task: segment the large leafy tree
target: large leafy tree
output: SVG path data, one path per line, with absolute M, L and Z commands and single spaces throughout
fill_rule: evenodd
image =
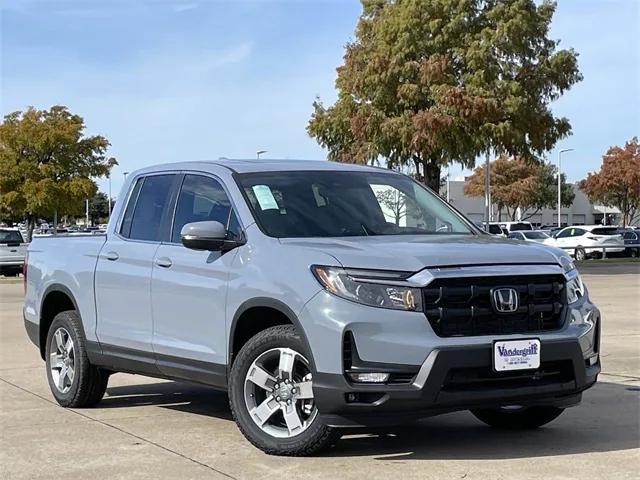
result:
M 616 146 L 610 147 L 604 155 L 602 165 L 599 172 L 588 174 L 587 178 L 579 182 L 578 186 L 587 194 L 591 201 L 598 202 L 608 206 L 618 207 L 622 214 L 623 226 L 630 224 L 640 212 L 640 146 L 635 136 L 622 147 Z
M 531 159 L 552 148 L 556 142 L 571 131 L 568 119 L 554 117 L 548 105 L 580 79 L 575 51 L 557 49 L 558 42 L 546 37 L 556 4 L 546 0 L 539 5 L 532 0 L 362 0 L 363 12 L 357 24 L 354 41 L 347 44 L 343 64 L 337 70 L 338 99 L 334 105 L 327 107 L 317 98 L 307 130 L 328 152 L 330 160 L 357 163 L 375 163 L 382 157 L 390 168 L 414 163 L 418 178 L 434 189 L 439 189 L 441 167 L 453 161 L 468 167 L 473 165 L 478 154 L 492 150 Z
M 0 126 L 0 210 L 8 212 L 13 218 L 27 218 L 30 238 L 37 217 L 52 217 L 55 211 L 58 215 L 81 213 L 83 200 L 93 197 L 98 189 L 93 178 L 106 175 L 117 162 L 105 154 L 110 143 L 103 136 L 84 136 L 85 125 L 82 117 L 71 113 L 63 106 L 54 106 L 47 110 L 28 109 L 7 114 Z
M 515 220 L 518 208 L 524 220 L 530 218 L 544 208 L 551 208 L 556 205 L 557 197 L 557 170 L 555 166 L 545 163 L 528 161 L 520 157 L 510 159 L 505 156 L 500 156 L 490 164 L 491 200 L 498 208 L 499 212 L 505 210 L 509 220 Z M 465 194 L 472 196 L 484 196 L 485 166 L 483 165 L 475 169 L 473 174 L 467 178 L 464 188 Z M 565 177 L 561 174 L 561 188 L 562 206 L 569 207 L 573 202 L 575 195 L 572 187 L 565 182 Z

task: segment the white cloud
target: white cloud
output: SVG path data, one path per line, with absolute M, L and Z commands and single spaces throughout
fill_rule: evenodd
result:
M 196 3 L 181 3 L 179 4 L 174 6 L 173 9 L 175 12 L 179 13 L 196 9 L 199 5 Z

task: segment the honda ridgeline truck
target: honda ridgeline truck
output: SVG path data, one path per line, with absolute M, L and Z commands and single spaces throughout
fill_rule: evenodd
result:
M 581 400 L 581 393 L 595 383 L 599 371 L 600 312 L 592 303 L 571 258 L 561 250 L 538 244 L 503 239 L 487 235 L 432 192 L 408 177 L 388 170 L 328 162 L 225 160 L 163 165 L 140 170 L 127 177 L 105 235 L 35 238 L 28 249 L 24 314 L 26 330 L 43 357 L 52 394 L 60 405 L 74 408 L 96 405 L 105 393 L 110 374 L 124 372 L 205 384 L 228 392 L 231 410 L 240 430 L 255 446 L 271 454 L 306 455 L 334 442 L 345 428 L 395 424 L 452 411 L 469 410 L 480 420 L 494 427 L 532 428 L 544 425 Z

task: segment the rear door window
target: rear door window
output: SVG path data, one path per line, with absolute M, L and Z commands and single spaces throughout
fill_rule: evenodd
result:
M 163 236 L 161 228 L 166 218 L 171 198 L 172 185 L 176 176 L 175 174 L 167 174 L 163 175 L 153 175 L 145 177 L 142 182 L 133 211 L 128 232 L 120 231 L 124 236 L 133 240 L 156 241 L 161 241 Z M 132 194 L 127 210 L 131 207 L 131 202 L 135 200 Z M 127 212 L 125 212 L 125 217 L 123 223 L 123 228 L 127 220 Z

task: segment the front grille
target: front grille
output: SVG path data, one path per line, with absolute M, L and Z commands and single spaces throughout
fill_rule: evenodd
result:
M 489 367 L 451 369 L 443 382 L 442 391 L 451 392 L 465 392 L 497 389 L 520 388 L 532 386 L 541 386 L 571 382 L 575 380 L 572 362 L 570 360 L 543 362 L 538 370 L 530 371 L 495 372 Z
M 441 337 L 490 335 L 501 334 L 532 333 L 556 330 L 562 327 L 566 297 L 564 289 L 564 277 L 553 275 L 542 276 L 507 276 L 464 278 L 446 278 L 436 279 L 423 289 L 424 310 L 428 320 L 435 333 Z M 494 288 L 509 287 L 517 290 L 519 297 L 519 308 L 514 313 L 500 313 L 494 310 L 491 297 Z

